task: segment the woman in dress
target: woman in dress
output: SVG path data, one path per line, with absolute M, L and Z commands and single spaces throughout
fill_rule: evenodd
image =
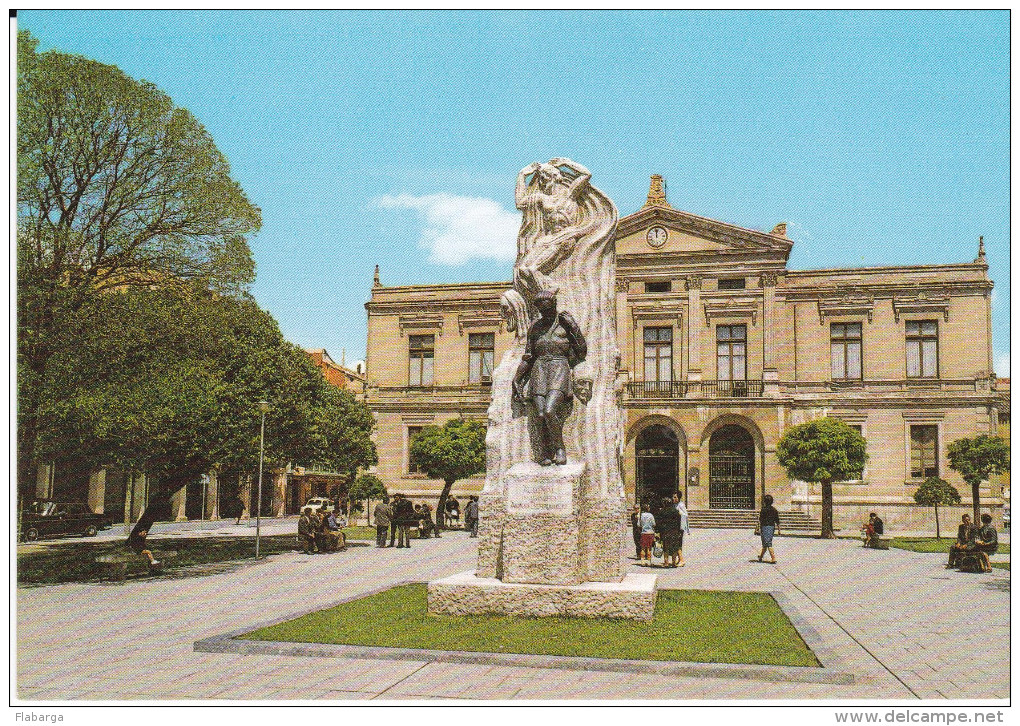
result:
M 673 498 L 674 505 L 680 516 L 681 522 L 679 556 L 679 567 L 685 566 L 683 554 L 683 542 L 685 534 L 690 534 L 689 519 L 688 511 L 678 492 Z
M 779 514 L 773 504 L 774 498 L 770 495 L 765 495 L 763 499 L 763 506 L 760 513 L 759 520 L 761 541 L 762 545 L 761 551 L 758 557 L 759 562 L 763 561 L 764 554 L 767 550 L 771 558 L 771 563 L 775 565 L 776 559 L 772 547 L 772 542 L 774 534 L 780 523 Z
M 662 538 L 663 556 L 663 567 L 678 567 L 682 536 L 682 524 L 680 515 L 671 499 L 667 498 L 662 501 L 661 508 L 656 519 L 656 528 Z

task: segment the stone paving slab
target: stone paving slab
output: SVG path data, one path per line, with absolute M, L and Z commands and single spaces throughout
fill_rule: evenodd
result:
M 458 531 L 429 542 L 413 540 L 411 549 L 362 547 L 334 555 L 282 554 L 225 571 L 184 579 L 159 578 L 133 581 L 114 587 L 83 583 L 16 589 L 17 697 L 24 701 L 218 699 L 341 699 L 354 692 L 372 698 L 420 698 L 431 694 L 461 699 L 765 699 L 900 699 L 905 698 L 1004 699 L 1009 697 L 1009 571 L 972 575 L 943 570 L 940 554 L 864 550 L 857 542 L 790 538 L 777 539 L 778 566 L 757 564 L 758 539 L 741 530 L 695 530 L 685 541 L 686 568 L 649 570 L 628 559 L 627 571 L 658 573 L 662 587 L 780 592 L 855 677 L 853 684 L 772 683 L 737 679 L 558 670 L 525 667 L 463 664 L 465 687 L 460 696 L 429 689 L 454 663 L 423 663 L 409 674 L 399 668 L 416 662 L 337 658 L 338 667 L 321 680 L 322 660 L 276 655 L 245 655 L 194 652 L 194 642 L 247 627 L 276 615 L 286 618 L 410 579 L 429 580 L 472 568 L 477 541 Z M 216 672 L 226 673 L 221 693 L 212 684 Z M 292 687 L 304 680 L 315 684 L 301 694 Z M 60 637 L 71 626 L 79 637 Z M 246 680 L 233 677 L 242 670 L 250 674 Z

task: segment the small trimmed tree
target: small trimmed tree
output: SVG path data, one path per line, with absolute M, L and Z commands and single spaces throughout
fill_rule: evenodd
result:
M 352 508 L 354 503 L 365 501 L 366 522 L 371 525 L 371 500 L 383 498 L 388 493 L 384 484 L 375 474 L 362 474 L 353 482 L 349 490 L 349 498 L 352 503 Z
M 867 458 L 865 440 L 858 432 L 840 420 L 828 417 L 789 428 L 780 440 L 777 449 L 777 457 L 789 476 L 802 481 L 820 483 L 822 491 L 822 511 L 821 538 L 834 538 L 832 502 L 832 482 L 848 480 L 861 477 Z
M 459 418 L 447 422 L 442 426 L 424 427 L 412 442 L 410 452 L 411 462 L 429 477 L 444 480 L 444 485 L 437 506 L 436 517 L 437 525 L 445 529 L 445 506 L 454 482 L 485 471 L 485 440 L 486 428 L 481 422 Z
M 938 511 L 939 504 L 949 505 L 958 503 L 962 500 L 958 490 L 946 481 L 936 476 L 932 476 L 925 479 L 914 494 L 915 502 L 923 506 L 933 506 L 935 510 L 936 532 L 937 539 L 941 539 Z
M 1000 474 L 1009 470 L 1010 462 L 1009 444 L 998 436 L 983 434 L 976 437 L 960 439 L 951 443 L 947 450 L 950 466 L 961 475 L 965 482 L 971 485 L 974 521 L 979 523 L 980 495 L 980 484 L 992 474 Z

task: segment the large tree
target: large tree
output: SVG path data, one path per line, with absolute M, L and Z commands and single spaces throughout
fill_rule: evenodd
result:
M 260 214 L 230 175 L 229 164 L 200 123 L 149 82 L 133 80 L 114 66 L 55 51 L 37 52 L 38 41 L 25 30 L 18 35 L 17 103 L 18 445 L 19 481 L 29 487 L 34 475 L 42 386 L 53 377 L 47 369 L 60 344 L 60 331 L 86 310 L 97 293 L 134 286 L 174 286 L 196 281 L 206 288 L 234 296 L 247 288 L 254 276 L 254 263 L 246 240 L 261 224 Z
M 415 437 L 411 444 L 410 451 L 411 462 L 431 478 L 444 480 L 444 485 L 437 504 L 436 518 L 438 526 L 445 527 L 445 505 L 453 485 L 456 481 L 485 471 L 485 426 L 477 421 L 458 418 L 447 422 L 442 426 L 431 426 L 423 428 Z
M 1008 443 L 999 436 L 983 434 L 972 438 L 965 438 L 952 442 L 948 447 L 947 452 L 951 467 L 961 475 L 965 482 L 971 486 L 974 523 L 980 522 L 980 484 L 992 474 L 1000 474 L 1009 470 L 1010 462 L 1010 452 Z
M 373 421 L 367 406 L 327 382 L 303 351 L 284 340 L 275 321 L 249 298 L 216 295 L 196 284 L 190 289 L 128 289 L 99 296 L 63 335 L 66 345 L 52 355 L 40 394 L 39 454 L 59 463 L 71 460 L 90 469 L 113 465 L 147 473 L 154 480 L 150 501 L 135 530 L 145 529 L 166 514 L 170 496 L 215 466 L 252 471 L 258 468 L 260 399 L 272 405 L 266 417 L 265 467 L 275 469 L 295 460 L 353 473 L 357 468 L 374 464 L 377 458 L 370 437 Z
M 781 465 L 785 467 L 790 477 L 803 481 L 820 483 L 822 492 L 822 513 L 821 538 L 834 538 L 833 521 L 832 482 L 848 480 L 861 477 L 867 458 L 865 441 L 859 433 L 840 420 L 827 417 L 792 427 L 785 432 L 777 445 L 777 456 Z

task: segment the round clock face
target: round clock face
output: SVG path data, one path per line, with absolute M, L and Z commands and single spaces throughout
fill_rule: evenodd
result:
M 655 248 L 659 248 L 663 246 L 667 240 L 668 236 L 667 230 L 664 227 L 656 226 L 649 229 L 647 233 L 647 241 L 649 245 Z

